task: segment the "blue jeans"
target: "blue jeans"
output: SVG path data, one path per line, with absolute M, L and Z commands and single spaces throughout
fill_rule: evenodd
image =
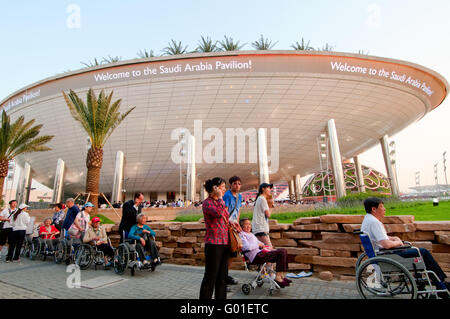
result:
M 427 270 L 433 271 L 438 277 L 440 281 L 444 281 L 446 277 L 445 273 L 442 270 L 431 254 L 427 249 L 423 248 L 419 248 L 421 254 Z M 395 253 L 396 254 L 405 258 L 418 257 L 416 249 L 406 249 Z M 435 276 L 430 276 L 431 281 L 436 285 L 436 281 Z

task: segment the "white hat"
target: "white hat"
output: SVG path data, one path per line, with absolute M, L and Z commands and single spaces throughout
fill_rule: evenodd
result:
M 19 205 L 19 209 L 22 209 L 26 207 L 30 207 L 30 206 L 23 203 Z

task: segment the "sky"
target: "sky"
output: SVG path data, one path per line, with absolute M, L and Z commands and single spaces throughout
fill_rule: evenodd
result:
M 334 51 L 358 53 L 359 49 L 371 55 L 408 61 L 430 68 L 450 80 L 449 42 L 450 20 L 450 0 L 424 1 L 407 0 L 385 1 L 359 1 L 242 0 L 216 1 L 212 0 L 146 1 L 91 0 L 87 1 L 42 0 L 38 1 L 3 1 L 0 5 L 0 100 L 22 87 L 51 76 L 83 67 L 82 63 L 117 55 L 125 59 L 136 58 L 138 50 L 151 49 L 158 55 L 172 38 L 187 45 L 189 50 L 194 50 L 201 36 L 209 36 L 215 40 L 222 40 L 225 34 L 245 45 L 243 49 L 252 49 L 250 43 L 263 35 L 276 43 L 273 49 L 290 49 L 291 45 L 303 37 L 315 48 L 322 47 L 327 43 L 334 47 Z M 420 171 L 420 185 L 431 185 L 435 183 L 433 165 L 438 162 L 438 183 L 445 183 L 442 153 L 447 150 L 450 165 L 450 102 L 448 97 L 439 107 L 391 138 L 396 142 L 397 167 L 400 190 L 406 192 L 408 187 L 415 186 L 415 172 Z M 361 162 L 385 173 L 381 147 L 377 146 L 360 155 Z

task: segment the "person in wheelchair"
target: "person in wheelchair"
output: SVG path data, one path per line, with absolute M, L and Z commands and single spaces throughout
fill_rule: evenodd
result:
M 108 240 L 105 228 L 100 224 L 100 217 L 94 217 L 91 222 L 91 227 L 89 227 L 85 234 L 83 238 L 83 243 L 89 243 L 92 245 L 96 246 L 98 250 L 102 251 L 104 255 L 105 264 L 105 268 L 108 268 L 112 266 L 112 262 L 111 261 L 114 256 L 114 252 L 112 248 L 108 243 Z
M 52 224 L 52 218 L 46 218 L 44 221 L 44 225 L 40 226 L 39 231 L 39 235 L 41 239 L 45 242 L 49 250 L 49 251 L 54 252 L 54 248 L 58 242 L 60 240 L 59 239 L 55 237 L 60 234 L 59 230 L 53 225 Z
M 285 277 L 288 267 L 287 251 L 283 248 L 275 249 L 271 249 L 262 242 L 258 240 L 256 236 L 252 232 L 252 224 L 248 218 L 244 218 L 240 220 L 240 225 L 242 230 L 239 234 L 242 240 L 243 247 L 242 250 L 246 258 L 247 257 L 251 264 L 261 265 L 267 262 L 276 263 L 276 273 L 275 282 L 282 288 L 288 286 L 292 281 Z
M 376 252 L 380 251 L 380 249 L 390 249 L 404 246 L 403 241 L 398 237 L 388 236 L 384 226 L 381 221 L 385 214 L 386 208 L 385 210 L 384 203 L 378 198 L 373 197 L 365 199 L 364 204 L 366 215 L 361 226 L 361 232 L 365 233 L 370 237 L 373 246 Z M 421 254 L 424 262 L 427 269 L 432 271 L 436 274 L 440 281 L 439 281 L 432 275 L 430 279 L 437 289 L 450 289 L 449 283 L 445 281 L 446 276 L 439 265 L 428 250 L 424 248 L 419 248 Z M 393 252 L 402 257 L 407 258 L 418 257 L 417 250 L 413 248 L 409 249 L 403 249 Z M 444 293 L 438 295 L 447 298 L 448 298 L 448 294 Z
M 128 240 L 136 240 L 136 249 L 140 259 L 142 262 L 145 268 L 149 268 L 152 264 L 156 266 L 161 263 L 158 250 L 155 241 L 151 238 L 156 236 L 154 231 L 147 225 L 147 218 L 145 214 L 142 213 L 137 216 L 137 224 L 132 226 L 128 235 Z M 150 262 L 147 260 L 145 252 L 149 252 L 151 260 Z

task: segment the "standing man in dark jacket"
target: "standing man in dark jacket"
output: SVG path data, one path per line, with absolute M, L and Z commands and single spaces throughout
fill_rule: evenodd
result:
M 141 204 L 144 200 L 144 196 L 142 192 L 137 192 L 134 196 L 134 200 L 130 200 L 124 203 L 122 209 L 122 218 L 120 224 L 119 223 L 120 242 L 123 242 L 123 233 L 125 230 L 125 239 L 127 238 L 130 230 L 133 225 L 137 224 L 136 218 L 138 214 L 140 214 L 142 209 Z
M 69 198 L 66 202 L 66 206 L 68 207 L 68 210 L 65 217 L 62 228 L 66 230 L 66 235 L 68 231 L 68 230 L 73 223 L 80 210 L 79 209 L 78 205 L 76 205 L 73 198 Z

